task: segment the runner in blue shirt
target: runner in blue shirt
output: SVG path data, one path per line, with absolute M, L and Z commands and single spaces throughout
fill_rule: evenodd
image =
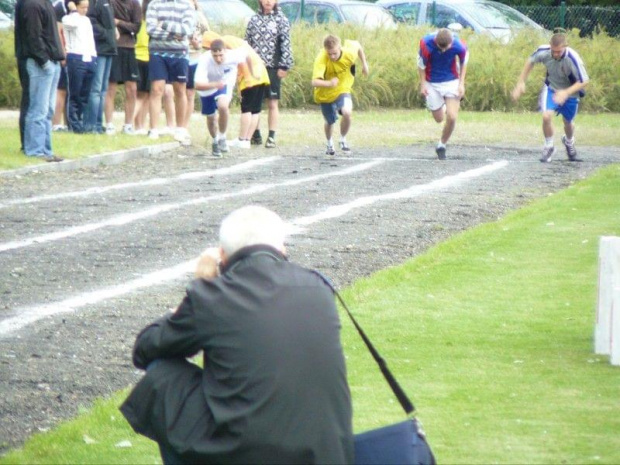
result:
M 443 28 L 433 34 L 427 35 L 421 39 L 420 44 L 418 63 L 418 69 L 420 80 L 420 92 L 426 99 L 427 106 L 431 112 L 436 122 L 441 123 L 446 118 L 440 141 L 435 149 L 439 160 L 446 160 L 446 145 L 455 127 L 461 100 L 465 93 L 465 80 L 468 57 L 468 50 L 465 44 L 448 29 Z

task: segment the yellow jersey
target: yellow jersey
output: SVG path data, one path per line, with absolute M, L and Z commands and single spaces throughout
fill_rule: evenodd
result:
M 243 48 L 249 56 L 252 63 L 253 70 L 255 75 L 260 75 L 259 79 L 255 79 L 250 72 L 246 63 L 241 63 L 238 67 L 238 71 L 237 84 L 239 91 L 259 85 L 266 85 L 270 84 L 269 76 L 263 61 L 260 57 L 245 40 L 234 36 L 226 35 L 221 37 L 226 48 L 231 49 Z
M 338 85 L 334 87 L 314 87 L 314 99 L 316 103 L 333 103 L 342 93 L 350 93 L 355 79 L 351 71 L 352 66 L 354 65 L 361 47 L 359 42 L 352 40 L 345 40 L 341 48 L 341 55 L 338 60 L 332 61 L 324 48 L 317 56 L 314 63 L 312 79 L 321 79 L 329 81 L 336 76 L 339 80 Z

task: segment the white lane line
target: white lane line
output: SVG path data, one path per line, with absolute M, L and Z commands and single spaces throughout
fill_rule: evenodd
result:
M 115 298 L 128 293 L 177 279 L 194 270 L 198 257 L 175 266 L 150 273 L 128 282 L 99 290 L 78 295 L 59 302 L 31 307 L 17 310 L 17 315 L 6 319 L 0 322 L 0 337 L 5 336 L 45 317 L 65 313 L 74 312 L 84 306 L 98 303 L 105 300 Z M 412 186 L 407 189 L 379 196 L 365 197 L 363 199 L 373 199 L 373 202 L 411 197 L 427 192 L 457 185 L 463 181 L 487 174 L 507 166 L 508 162 L 501 161 L 475 169 L 442 178 L 427 184 Z M 289 221 L 289 225 L 309 225 L 325 219 L 332 218 L 343 215 L 354 208 L 369 205 L 368 200 L 361 203 L 354 201 L 346 204 L 330 207 L 320 214 L 296 218 Z
M 508 161 L 499 161 L 494 163 L 453 175 L 444 177 L 426 184 L 420 185 L 415 185 L 400 191 L 385 194 L 362 197 L 354 200 L 351 202 L 330 207 L 320 213 L 298 219 L 291 223 L 295 226 L 306 226 L 322 220 L 338 217 L 347 213 L 351 210 L 372 204 L 380 201 L 401 199 L 414 197 L 430 191 L 437 190 L 447 187 L 456 185 L 463 181 L 496 171 L 507 166 Z
M 45 195 L 34 197 L 9 200 L 0 204 L 0 209 L 10 206 L 19 205 L 77 197 L 86 197 L 97 194 L 101 194 L 106 192 L 168 184 L 175 182 L 193 179 L 198 179 L 213 176 L 221 176 L 236 173 L 274 162 L 281 158 L 278 156 L 273 156 L 250 161 L 224 168 L 186 173 L 180 175 L 172 178 L 155 178 L 138 182 L 124 183 L 90 188 L 80 191 L 68 192 L 56 194 Z
M 343 176 L 369 169 L 386 161 L 380 159 L 336 171 L 297 179 L 293 179 L 279 183 L 272 183 L 258 184 L 236 192 L 222 193 L 178 203 L 168 203 L 129 214 L 115 216 L 103 221 L 76 226 L 63 230 L 17 241 L 8 242 L 0 244 L 0 252 L 4 252 L 34 245 L 58 240 L 90 232 L 107 227 L 120 226 L 151 217 L 173 210 L 206 203 L 215 200 L 251 195 L 264 192 L 271 189 L 311 182 L 334 176 Z

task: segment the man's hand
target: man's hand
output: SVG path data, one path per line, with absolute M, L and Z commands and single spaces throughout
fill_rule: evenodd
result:
M 277 72 L 277 76 L 281 79 L 283 79 L 287 76 L 288 72 L 287 70 L 282 69 L 278 69 Z
M 331 83 L 330 87 L 336 87 L 338 85 L 339 81 L 340 80 L 336 77 L 333 77 L 329 82 Z
M 420 92 L 422 96 L 427 97 L 429 93 L 426 81 L 422 81 L 420 85 Z
M 464 83 L 460 83 L 458 87 L 458 95 L 459 99 L 462 99 L 464 97 L 465 93 L 465 87 Z
M 554 92 L 553 97 L 552 97 L 554 102 L 558 105 L 563 105 L 569 97 L 569 93 L 565 90 L 558 90 Z
M 195 273 L 195 277 L 207 280 L 213 279 L 219 275 L 219 263 L 221 259 L 220 249 L 216 247 L 212 247 L 205 250 L 201 255 L 198 261 Z
M 511 94 L 512 99 L 516 102 L 525 91 L 525 82 L 518 82 L 513 90 Z

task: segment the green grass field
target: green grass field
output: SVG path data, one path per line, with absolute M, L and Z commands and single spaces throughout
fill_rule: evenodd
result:
M 501 220 L 468 230 L 402 265 L 382 271 L 357 282 L 342 294 L 416 406 L 439 463 L 470 464 L 508 463 L 573 464 L 620 464 L 620 368 L 609 365 L 607 357 L 593 355 L 593 333 L 597 293 L 597 254 L 600 235 L 620 235 L 620 164 L 603 169 L 591 178 L 506 216 Z M 160 463 L 156 444 L 135 435 L 116 409 L 126 393 L 119 393 L 50 432 L 33 436 L 21 450 L 13 451 L 0 460 L 1 464 L 65 463 Z M 343 312 L 343 338 L 354 404 L 354 430 L 361 431 L 402 419 L 404 415 L 355 331 Z

